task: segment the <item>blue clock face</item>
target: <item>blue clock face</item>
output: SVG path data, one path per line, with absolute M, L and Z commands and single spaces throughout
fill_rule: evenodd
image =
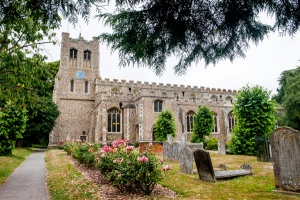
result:
M 76 78 L 79 79 L 83 79 L 85 77 L 85 73 L 83 71 L 79 70 L 76 72 Z

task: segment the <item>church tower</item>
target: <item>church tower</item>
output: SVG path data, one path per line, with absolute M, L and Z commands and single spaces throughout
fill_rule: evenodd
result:
M 69 37 L 69 33 L 62 33 L 61 51 L 60 60 L 60 67 L 55 79 L 55 84 L 53 94 L 53 100 L 57 105 L 60 112 L 60 115 L 56 122 L 56 124 L 49 138 L 49 146 L 54 145 L 66 139 L 80 139 L 87 140 L 91 125 L 91 117 L 93 112 L 95 100 L 95 83 L 97 78 L 100 78 L 99 71 L 99 42 L 97 38 L 95 38 L 91 41 L 86 41 L 83 37 L 79 36 L 79 38 L 74 39 Z

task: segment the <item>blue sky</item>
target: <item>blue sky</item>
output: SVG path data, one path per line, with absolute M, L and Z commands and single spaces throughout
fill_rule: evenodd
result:
M 251 44 L 249 49 L 246 53 L 246 59 L 239 58 L 231 62 L 227 60 L 219 62 L 215 65 L 210 65 L 205 68 L 204 63 L 200 61 L 198 64 L 194 64 L 187 71 L 186 75 L 180 76 L 175 75 L 173 68 L 177 62 L 175 57 L 168 58 L 167 69 L 161 77 L 157 77 L 151 69 L 134 67 L 120 68 L 118 65 L 119 61 L 117 52 L 111 54 L 110 50 L 105 43 L 100 43 L 100 76 L 103 78 L 108 78 L 112 79 L 142 81 L 161 83 L 167 83 L 181 85 L 201 86 L 215 88 L 238 90 L 247 84 L 254 85 L 258 85 L 262 86 L 274 94 L 278 85 L 278 79 L 282 71 L 286 70 L 293 69 L 300 65 L 299 61 L 300 57 L 299 49 L 300 45 L 300 33 L 297 33 L 292 39 L 290 36 L 280 37 L 278 33 L 272 33 L 257 45 Z M 79 19 L 80 29 L 78 26 L 74 27 L 63 19 L 61 28 L 56 31 L 58 40 L 61 41 L 61 32 L 69 32 L 71 38 L 78 38 L 80 32 L 84 39 L 91 40 L 93 36 L 97 36 L 105 32 L 110 32 L 109 28 L 104 26 L 97 19 L 91 18 L 87 25 L 83 20 Z M 44 46 L 49 61 L 59 60 L 60 44 L 54 45 L 48 45 Z

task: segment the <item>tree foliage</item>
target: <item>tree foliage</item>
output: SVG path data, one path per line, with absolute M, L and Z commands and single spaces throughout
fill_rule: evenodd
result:
M 300 115 L 299 111 L 300 107 L 300 67 L 296 67 L 298 68 L 291 70 L 283 71 L 279 79 L 279 89 L 277 89 L 278 93 L 273 97 L 277 102 L 282 104 L 284 109 L 283 121 L 283 125 L 286 125 L 298 130 L 300 130 Z
M 164 71 L 167 57 L 174 55 L 179 56 L 179 62 L 174 68 L 176 74 L 184 74 L 187 68 L 194 62 L 204 60 L 206 65 L 210 64 L 214 64 L 221 60 L 226 59 L 233 60 L 238 57 L 245 57 L 245 52 L 249 47 L 249 43 L 253 42 L 257 44 L 264 39 L 267 34 L 274 30 L 292 35 L 299 29 L 300 21 L 300 3 L 290 0 L 285 1 L 265 0 L 258 1 L 248 0 L 221 0 L 217 1 L 205 0 L 201 1 L 189 0 L 184 0 L 180 1 L 174 0 L 163 1 L 159 0 L 116 0 L 117 12 L 111 13 L 103 13 L 98 15 L 99 18 L 104 20 L 106 24 L 112 27 L 113 33 L 101 35 L 102 40 L 107 42 L 112 46 L 112 51 L 118 50 L 120 59 L 120 65 L 125 66 L 131 64 L 141 64 L 150 68 L 159 76 Z M 264 24 L 260 20 L 258 15 L 263 12 L 267 12 L 269 16 L 274 16 L 275 21 L 273 25 Z
M 159 115 L 156 121 L 155 128 L 155 133 L 154 133 L 156 142 L 157 141 L 164 141 L 167 139 L 167 135 L 170 134 L 174 137 L 176 136 L 176 124 L 175 119 L 173 113 L 169 110 L 163 110 Z
M 275 116 L 277 104 L 274 100 L 270 100 L 270 94 L 267 90 L 260 86 L 251 87 L 247 85 L 248 86 L 243 87 L 239 93 L 238 92 L 237 100 L 234 104 L 234 114 L 236 121 L 236 123 L 233 130 L 233 134 L 231 140 L 231 151 L 236 154 L 256 155 L 256 150 L 255 137 L 267 137 L 275 128 Z
M 199 143 L 204 141 L 204 136 L 208 136 L 211 132 L 213 128 L 214 122 L 213 113 L 208 106 L 201 106 L 195 114 L 194 116 L 193 125 L 193 132 L 191 136 L 191 140 L 189 140 L 193 143 Z
M 2 112 L 0 109 L 0 156 L 12 155 L 12 151 L 15 146 L 15 141 L 18 139 L 22 138 L 22 134 L 24 133 L 26 125 L 27 117 L 25 108 L 17 106 L 10 101 L 8 101 L 5 106 L 6 110 L 5 108 Z

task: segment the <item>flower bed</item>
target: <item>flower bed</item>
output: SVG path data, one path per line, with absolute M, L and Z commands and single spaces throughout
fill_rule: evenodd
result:
M 134 146 L 128 146 L 126 140 L 118 140 L 120 141 L 115 141 L 109 146 L 104 146 L 102 147 L 96 144 L 92 145 L 92 144 L 77 142 L 66 142 L 63 146 L 64 150 L 80 162 L 97 169 L 122 192 L 127 191 L 133 191 L 139 190 L 146 194 L 150 194 L 157 182 L 164 178 L 172 167 L 165 164 L 162 159 L 158 160 L 152 152 L 152 143 L 150 143 L 145 151 L 141 153 L 135 150 Z

